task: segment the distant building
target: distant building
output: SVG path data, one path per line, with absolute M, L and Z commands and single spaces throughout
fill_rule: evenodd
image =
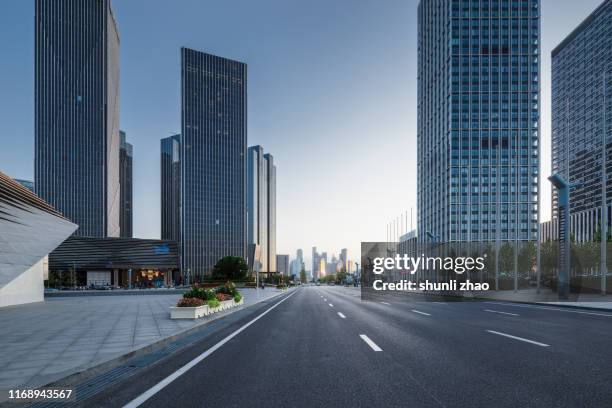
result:
M 161 140 L 161 239 L 180 241 L 180 231 L 181 181 L 180 144 L 181 136 L 177 134 Z
M 133 146 L 126 141 L 126 133 L 120 130 L 120 155 L 119 159 L 120 199 L 120 235 L 124 238 L 131 238 L 133 235 Z
M 120 235 L 119 133 L 119 33 L 110 0 L 88 1 L 58 0 L 35 0 L 35 186 L 37 195 L 79 226 L 75 234 L 81 236 L 103 237 Z
M 612 191 L 612 144 L 610 140 L 612 133 L 612 54 L 612 36 L 611 32 L 612 10 L 612 0 L 605 0 L 552 51 L 552 100 L 551 104 L 552 116 L 552 172 L 562 175 L 569 182 L 579 182 L 581 186 L 572 190 L 570 204 L 571 223 L 570 230 L 576 241 L 580 242 L 592 240 L 596 231 L 600 230 L 602 217 L 602 168 L 604 131 L 606 135 L 606 157 L 607 197 L 606 202 L 608 226 L 609 232 L 612 221 L 611 213 Z M 557 190 L 552 188 L 552 217 L 554 221 L 557 217 Z
M 290 275 L 289 270 L 289 255 L 276 254 L 276 258 L 277 272 L 285 276 L 289 276 Z
M 317 274 L 316 279 L 320 279 L 326 276 L 327 274 L 327 264 L 324 258 L 320 257 L 318 261 L 317 272 Z
M 345 272 L 349 273 L 350 271 L 348 253 L 348 249 L 346 248 L 342 248 L 340 254 L 340 260 L 345 271 Z
M 313 280 L 317 280 L 319 276 L 319 264 L 320 266 L 319 259 L 319 255 L 317 251 L 317 247 L 313 245 L 311 253 L 312 270 L 311 271 Z
M 299 248 L 296 252 L 296 258 L 292 260 L 290 265 L 291 275 L 296 275 L 298 278 L 300 275 L 300 273 L 304 265 L 303 250 Z

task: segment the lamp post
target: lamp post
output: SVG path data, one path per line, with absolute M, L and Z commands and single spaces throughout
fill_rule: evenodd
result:
M 602 175 L 601 204 L 601 213 L 602 215 L 600 240 L 601 238 L 600 259 L 601 289 L 601 294 L 602 296 L 606 295 L 607 275 L 607 240 L 608 234 L 607 230 L 608 224 L 607 216 L 608 211 L 607 198 L 607 135 L 607 111 L 606 99 L 607 81 L 607 73 L 605 70 L 602 75 L 603 79 L 603 121 L 602 144 L 602 160 L 601 171 Z
M 579 183 L 570 184 L 560 174 L 554 174 L 548 178 L 549 180 L 558 191 L 558 225 L 559 243 L 558 266 L 558 295 L 560 300 L 567 300 L 569 296 L 569 282 L 571 263 L 570 254 L 571 248 L 569 223 L 570 211 L 570 189 L 580 187 Z

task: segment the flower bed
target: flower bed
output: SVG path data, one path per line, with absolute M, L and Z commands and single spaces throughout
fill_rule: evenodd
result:
M 227 282 L 224 286 L 220 286 L 213 289 L 194 286 L 190 291 L 186 292 L 176 306 L 170 308 L 171 319 L 195 319 L 206 316 L 210 314 L 229 309 L 243 304 L 244 300 L 242 296 L 236 289 L 235 285 L 231 282 Z

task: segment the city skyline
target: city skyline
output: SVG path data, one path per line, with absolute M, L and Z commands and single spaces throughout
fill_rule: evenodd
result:
M 263 92 L 263 107 L 254 106 L 249 113 L 249 145 L 260 143 L 275 153 L 275 161 L 284 169 L 278 183 L 278 252 L 294 254 L 296 248 L 308 248 L 314 245 L 329 248 L 349 247 L 351 253 L 357 253 L 360 240 L 384 240 L 383 224 L 394 215 L 416 205 L 415 156 L 412 151 L 416 145 L 416 2 L 386 2 L 380 7 L 360 3 L 351 8 L 347 23 L 334 27 L 341 15 L 342 7 L 333 7 L 323 16 L 321 3 L 280 8 L 273 17 L 283 13 L 292 17 L 298 10 L 307 11 L 307 17 L 283 43 L 253 52 L 247 51 L 248 44 L 239 46 L 231 39 L 225 42 L 215 35 L 210 41 L 194 40 L 205 35 L 187 30 L 162 41 L 146 23 L 135 16 L 137 7 L 113 3 L 121 31 L 121 61 L 122 129 L 128 132 L 138 154 L 134 169 L 134 235 L 138 237 L 159 237 L 159 183 L 147 180 L 160 173 L 158 162 L 137 159 L 145 157 L 160 157 L 148 145 L 158 149 L 160 139 L 179 129 L 176 118 L 171 118 L 179 105 L 176 65 L 179 47 L 187 43 L 200 50 L 245 61 L 250 66 L 251 106 L 257 105 Z M 25 122 L 33 124 L 33 110 L 17 111 L 33 99 L 33 92 L 27 92 L 28 60 L 32 60 L 30 53 L 19 50 L 11 61 L 7 75 L 12 78 L 5 88 L 12 99 L 1 101 L 9 119 L 0 129 L 11 157 L 0 153 L 3 170 L 16 178 L 32 178 L 33 165 L 27 166 L 27 158 L 33 156 L 33 136 L 27 136 Z M 564 4 L 542 1 L 542 178 L 550 174 L 550 51 L 567 36 L 601 1 Z M 319 74 L 311 78 L 323 82 L 311 91 L 305 86 L 290 89 L 302 99 L 281 92 L 277 87 L 289 85 L 296 77 L 289 75 L 279 77 L 266 72 L 270 67 L 266 61 L 298 38 L 304 38 L 307 24 L 324 17 L 323 31 L 311 42 L 305 42 L 305 55 L 323 54 L 326 65 L 313 64 Z M 356 37 L 364 42 L 336 58 L 332 55 L 343 47 L 338 43 L 321 45 L 321 36 L 334 34 L 339 39 L 350 38 L 356 29 L 360 17 L 373 24 L 372 38 Z M 23 32 L 19 45 L 27 51 L 27 39 L 33 37 L 32 27 L 22 22 L 17 16 L 33 16 L 33 6 L 27 2 L 13 2 L 10 8 L 18 14 L 3 22 L 10 32 Z M 159 107 L 139 107 L 153 92 L 145 89 L 151 80 L 164 81 L 173 85 L 155 87 L 154 94 L 167 93 L 164 98 L 154 100 Z M 382 62 L 354 69 L 352 64 L 367 50 L 374 52 Z M 548 219 L 550 188 L 546 179 L 541 184 L 542 220 Z M 380 174 L 409 174 L 404 185 L 380 183 Z M 144 54 L 136 48 L 144 37 L 148 41 L 159 41 L 160 52 Z M 135 75 L 141 75 L 139 58 L 150 64 L 159 63 L 163 66 L 139 80 Z M 383 161 L 387 149 L 405 150 L 406 154 L 399 163 Z M 162 7 L 152 1 L 146 15 L 154 24 Z M 281 126 L 265 118 L 278 109 L 287 116 L 279 122 L 291 122 Z M 363 181 L 376 186 L 365 200 L 358 198 Z M 380 145 L 373 150 L 367 140 L 382 131 L 388 138 L 375 138 Z M 277 34 L 273 27 L 254 38 L 260 42 Z M 378 197 L 386 194 L 392 204 L 383 210 L 379 209 Z M 302 128 L 294 126 L 319 117 L 325 119 L 318 128 L 309 123 Z M 385 97 L 380 104 L 390 113 L 374 110 L 370 101 Z M 326 97 L 332 98 L 318 110 L 309 107 L 308 102 L 319 102 Z M 379 77 L 396 77 L 401 71 L 406 82 L 394 83 Z M 174 11 L 172 18 L 184 17 L 189 5 Z M 3 39 L 1 45 L 4 53 L 15 52 Z M 346 78 L 333 75 L 351 69 L 352 75 Z M 296 62 L 309 67 L 307 58 L 296 57 Z M 362 98 L 363 104 L 348 101 L 349 96 Z M 298 154 L 304 148 L 313 149 L 312 154 Z M 14 134 L 25 135 L 17 140 L 7 140 Z M 23 73 L 12 72 L 20 62 Z M 23 82 L 18 92 L 13 83 Z M 309 177 L 300 175 L 307 167 Z M 330 61 L 337 63 L 331 69 L 327 67 Z M 392 69 L 383 63 L 394 61 Z M 26 27 L 17 27 L 13 19 Z M 390 27 L 381 27 L 383 19 Z M 394 14 L 399 15 L 389 20 L 384 19 Z M 218 13 L 230 12 L 221 7 Z M 344 101 L 340 108 L 332 105 Z M 268 94 L 261 90 L 272 87 Z M 302 66 L 298 73 L 307 73 Z M 245 20 L 245 30 L 251 24 Z M 12 40 L 21 36 L 9 35 Z

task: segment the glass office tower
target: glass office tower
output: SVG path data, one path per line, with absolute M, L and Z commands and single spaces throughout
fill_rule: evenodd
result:
M 276 167 L 274 164 L 273 156 L 269 154 L 264 154 L 264 178 L 267 183 L 266 194 L 267 212 L 266 216 L 267 236 L 267 244 L 266 248 L 267 252 L 267 259 L 268 263 L 267 267 L 269 272 L 278 272 L 277 268 L 276 249 Z
M 247 142 L 247 69 L 246 64 L 182 47 L 181 51 L 182 67 L 181 71 L 182 105 L 180 157 L 181 171 L 181 271 L 196 279 L 210 273 L 216 262 L 224 256 L 238 256 L 246 259 L 246 164 Z
M 73 222 L 79 225 L 76 235 L 99 237 L 120 235 L 119 135 L 119 35 L 110 0 L 88 1 L 60 0 L 35 0 L 35 185 L 37 194 Z
M 180 134 L 161 139 L 161 239 L 180 241 L 180 202 L 181 198 L 180 181 L 181 168 L 180 164 Z
M 255 244 L 260 246 L 259 271 L 264 272 L 268 272 L 268 252 L 267 248 L 268 240 L 267 215 L 267 192 L 268 184 L 264 174 L 264 151 L 262 146 L 250 146 L 247 151 L 247 240 L 248 244 Z
M 262 145 L 248 147 L 247 160 L 247 219 L 248 243 L 260 245 L 260 272 L 277 272 L 276 261 L 276 168 L 273 161 L 273 155 L 265 154 Z
M 522 241 L 538 239 L 538 189 L 539 145 L 540 7 L 539 0 L 421 0 L 418 12 L 418 241 L 461 242 L 511 240 Z
M 601 226 L 602 188 L 603 134 L 606 130 L 606 159 L 608 222 L 612 219 L 610 212 L 610 203 L 612 199 L 612 147 L 609 140 L 612 135 L 612 127 L 610 120 L 612 116 L 612 46 L 612 0 L 606 0 L 557 46 L 552 52 L 552 171 L 565 177 L 568 181 L 581 183 L 581 187 L 572 190 L 570 204 L 571 218 L 570 225 L 574 238 L 579 242 L 592 240 Z M 553 219 L 557 216 L 557 190 L 552 189 L 552 209 Z
M 120 237 L 129 238 L 133 237 L 133 145 L 126 141 L 126 133 L 120 130 L 120 155 L 119 162 L 120 166 L 119 170 L 120 184 Z

